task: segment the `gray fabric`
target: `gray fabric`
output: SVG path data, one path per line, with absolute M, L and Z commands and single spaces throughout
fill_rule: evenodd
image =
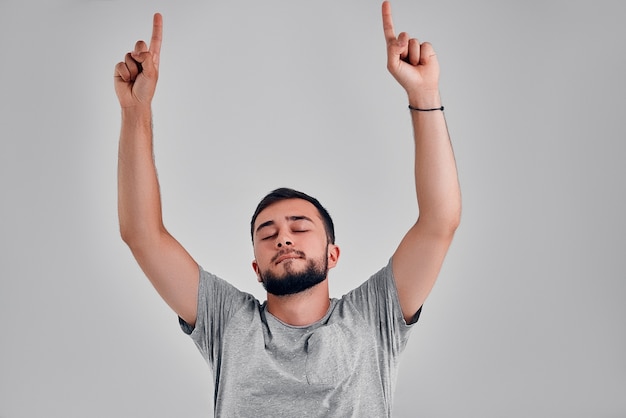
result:
M 363 284 L 338 300 L 333 298 L 328 313 L 318 322 L 306 327 L 294 327 L 283 323 L 272 315 L 251 295 L 240 291 L 221 279 L 201 269 L 199 290 L 197 323 L 194 330 L 181 320 L 182 329 L 190 335 L 213 370 L 215 393 L 215 417 L 390 417 L 399 356 L 406 344 L 411 326 L 404 321 L 399 304 L 390 263 Z

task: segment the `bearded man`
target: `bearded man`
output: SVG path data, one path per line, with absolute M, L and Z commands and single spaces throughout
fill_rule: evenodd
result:
M 140 40 L 115 68 L 115 88 L 122 110 L 119 159 L 119 212 L 121 236 L 160 295 L 179 316 L 182 329 L 190 335 L 214 372 L 214 411 L 216 417 L 390 417 L 398 361 L 423 304 L 435 282 L 460 219 L 461 201 L 456 168 L 439 94 L 439 65 L 432 46 L 402 33 L 395 35 L 389 2 L 382 3 L 383 30 L 387 43 L 387 69 L 406 91 L 414 130 L 416 195 L 420 214 L 397 248 L 387 265 L 341 299 L 329 298 L 328 271 L 336 266 L 340 256 L 330 215 L 315 198 L 288 188 L 274 190 L 261 201 L 252 218 L 251 231 L 254 254 L 253 269 L 268 293 L 264 303 L 201 268 L 163 226 L 159 188 L 152 152 L 151 104 L 157 82 L 162 32 L 162 16 L 155 14 L 150 47 Z

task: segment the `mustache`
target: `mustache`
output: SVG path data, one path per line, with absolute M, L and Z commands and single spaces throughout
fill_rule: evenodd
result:
M 284 249 L 286 250 L 281 250 L 272 257 L 271 262 L 273 263 L 281 257 L 285 255 L 292 254 L 294 254 L 302 258 L 306 258 L 305 253 L 301 251 L 297 250 L 289 249 Z

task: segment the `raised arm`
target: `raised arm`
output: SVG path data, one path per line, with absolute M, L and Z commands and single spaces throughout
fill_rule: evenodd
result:
M 122 116 L 118 162 L 118 210 L 121 236 L 130 248 L 139 265 L 162 297 L 175 312 L 189 324 L 195 324 L 197 307 L 198 266 L 188 253 L 166 230 L 162 220 L 160 192 L 153 156 L 151 104 L 157 84 L 162 34 L 162 18 L 160 14 L 154 14 L 153 31 L 149 48 L 144 41 L 137 41 L 133 52 L 126 54 L 124 61 L 116 64 L 114 76 L 115 89 L 120 103 Z
M 419 213 L 418 219 L 404 237 L 393 256 L 392 265 L 403 315 L 407 321 L 413 318 L 430 292 L 440 271 L 445 256 L 460 221 L 461 199 L 456 167 L 439 93 L 439 64 L 432 46 L 428 42 L 422 43 L 403 32 L 396 37 L 389 2 L 385 1 L 382 6 L 383 27 L 387 45 L 387 69 L 407 92 L 409 105 L 416 110 L 410 110 L 414 132 L 415 152 L 415 182 Z

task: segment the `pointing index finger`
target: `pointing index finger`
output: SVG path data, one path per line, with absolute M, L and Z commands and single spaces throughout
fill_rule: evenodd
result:
M 158 67 L 161 45 L 162 41 L 163 25 L 162 15 L 159 13 L 155 13 L 153 19 L 153 29 L 149 49 L 155 59 L 155 63 Z
M 382 5 L 382 11 L 383 29 L 385 38 L 388 43 L 396 39 L 393 23 L 391 10 L 391 6 L 389 1 L 384 1 Z

